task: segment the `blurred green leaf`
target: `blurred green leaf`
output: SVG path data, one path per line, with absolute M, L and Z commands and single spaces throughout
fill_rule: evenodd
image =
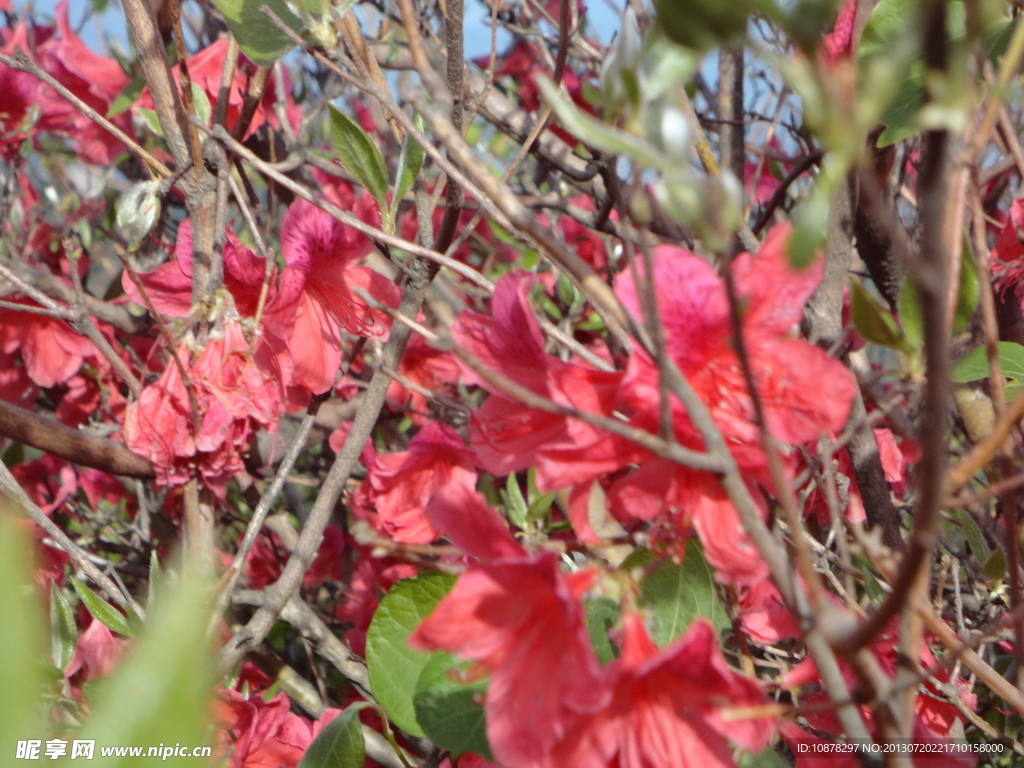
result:
M 919 293 L 913 280 L 908 278 L 903 281 L 897 301 L 898 307 L 898 315 L 907 343 L 914 349 L 920 349 L 923 342 L 923 318 L 921 309 Z
M 135 634 L 131 629 L 125 616 L 105 601 L 89 587 L 73 578 L 69 579 L 90 614 L 112 631 L 131 637 Z
M 129 82 L 118 96 L 111 104 L 106 114 L 106 118 L 113 118 L 123 113 L 133 106 L 140 96 L 146 85 L 146 80 L 142 77 L 136 77 Z
M 513 473 L 508 476 L 504 493 L 504 498 L 509 518 L 517 527 L 523 528 L 528 520 L 529 508 L 520 488 L 516 475 Z
M 619 655 L 619 650 L 609 637 L 608 632 L 617 622 L 620 614 L 620 607 L 617 602 L 606 597 L 599 597 L 595 599 L 584 600 L 583 604 L 586 614 L 587 629 L 592 645 L 600 663 L 604 665 L 610 662 Z
M 1009 381 L 1006 396 L 1010 397 L 1024 385 L 1024 346 L 1011 342 L 999 341 L 997 345 L 998 359 L 1001 372 Z M 990 378 L 986 346 L 982 345 L 972 350 L 959 359 L 954 365 L 951 374 L 951 380 L 956 383 L 966 383 Z
M 684 633 L 691 621 L 699 616 L 707 617 L 716 627 L 723 628 L 730 625 L 728 616 L 718 597 L 712 570 L 705 559 L 699 543 L 692 538 L 687 544 L 683 561 L 679 566 L 667 560 L 642 581 L 639 604 L 650 609 L 653 620 L 653 639 L 660 646 L 667 645 Z
M 850 281 L 851 289 L 851 314 L 856 330 L 867 340 L 884 346 L 903 351 L 911 351 L 904 335 L 893 317 L 867 290 L 859 280 L 854 279 Z
M 371 692 L 396 725 L 411 735 L 425 736 L 416 719 L 413 698 L 419 678 L 431 655 L 408 648 L 408 638 L 457 582 L 454 576 L 438 572 L 425 572 L 415 578 L 398 581 L 380 602 L 367 632 L 366 656 Z
M 133 650 L 90 701 L 92 715 L 83 729 L 82 738 L 93 739 L 99 744 L 187 746 L 191 748 L 205 744 L 211 704 L 209 694 L 215 682 L 206 632 L 209 616 L 209 586 L 194 574 L 185 573 L 179 588 L 165 596 L 149 619 Z M 162 756 L 161 766 L 196 766 L 195 757 Z M 138 765 L 138 757 L 110 758 L 103 768 L 131 768 Z
M 462 682 L 458 679 L 460 668 L 455 658 L 445 653 L 438 653 L 431 656 L 421 672 L 413 699 L 416 717 L 426 736 L 437 746 L 457 754 L 471 752 L 492 760 L 486 734 L 486 723 L 482 700 L 487 687 L 487 681 Z
M 789 768 L 788 764 L 776 751 L 773 747 L 769 747 L 757 753 L 745 752 L 739 761 L 737 768 Z
M 211 115 L 211 105 L 208 97 L 204 90 L 195 83 L 191 83 L 191 88 L 196 114 L 196 116 L 203 125 L 209 126 Z
M 44 711 L 40 696 L 42 691 L 44 667 L 41 651 L 45 646 L 44 621 L 30 571 L 29 555 L 34 545 L 0 498 L 0 613 L 5 627 L 0 633 L 0 657 L 4 662 L 3 695 L 0 699 L 0 744 L 5 751 L 5 760 L 11 759 L 16 741 L 30 738 L 41 738 Z
M 54 666 L 63 671 L 73 658 L 77 644 L 78 634 L 73 612 L 68 602 L 56 585 L 55 581 L 50 582 L 50 624 L 51 656 Z
M 286 0 L 213 0 L 216 6 L 223 16 L 245 55 L 255 63 L 261 65 L 271 64 L 278 58 L 295 46 L 293 40 L 274 24 L 271 18 L 261 10 L 262 6 L 267 6 L 286 25 L 297 34 L 302 34 L 305 25 L 289 8 Z
M 974 317 L 980 298 L 980 283 L 978 277 L 976 264 L 969 249 L 965 246 L 962 257 L 958 293 L 953 326 L 954 333 L 958 333 L 964 330 Z
M 297 768 L 363 768 L 365 760 L 365 742 L 358 714 L 366 705 L 357 704 L 347 708 L 329 723 L 310 745 Z
M 1005 556 L 1001 548 L 996 548 L 984 562 L 981 569 L 983 574 L 992 581 L 997 582 L 1002 581 L 1005 577 L 1007 572 L 1007 568 Z
M 978 562 L 983 564 L 987 562 L 991 555 L 991 551 L 985 539 L 981 530 L 973 516 L 969 511 L 963 509 L 958 511 L 958 517 L 961 523 L 962 530 L 974 556 Z
M 380 204 L 381 210 L 387 210 L 387 200 L 388 180 L 386 167 L 382 156 L 371 138 L 356 122 L 332 105 L 330 105 L 331 129 L 331 137 L 338 159 L 360 184 L 366 188 Z

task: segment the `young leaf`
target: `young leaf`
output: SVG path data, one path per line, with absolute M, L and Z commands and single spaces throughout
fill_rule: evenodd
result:
M 996 548 L 983 564 L 981 570 L 984 575 L 993 582 L 997 582 L 1001 581 L 1005 578 L 1007 571 L 1007 566 L 1005 556 L 1001 548 Z
M 301 34 L 304 28 L 303 22 L 290 10 L 285 0 L 214 0 L 214 4 L 221 13 L 245 55 L 255 63 L 261 65 L 271 64 L 295 45 L 294 41 L 274 24 L 268 15 L 262 12 L 261 7 L 266 6 L 286 25 L 297 34 Z
M 366 657 L 371 692 L 397 726 L 408 733 L 418 736 L 425 735 L 415 717 L 413 697 L 419 677 L 431 654 L 415 651 L 408 647 L 408 638 L 455 584 L 456 577 L 439 572 L 425 572 L 415 578 L 398 581 L 382 599 L 367 630 Z
M 913 280 L 905 279 L 901 287 L 897 302 L 899 319 L 908 344 L 914 349 L 920 349 L 923 342 L 923 320 L 919 294 Z
M 365 741 L 357 713 L 366 706 L 357 704 L 349 707 L 331 721 L 309 746 L 297 768 L 362 768 L 365 760 Z
M 57 587 L 55 582 L 51 580 L 50 599 L 50 619 L 51 657 L 54 665 L 57 669 L 64 670 L 73 658 L 75 651 L 78 635 L 73 612 L 65 597 Z
M 486 679 L 464 684 L 458 680 L 458 668 L 453 657 L 443 652 L 432 655 L 422 670 L 413 699 L 416 718 L 428 738 L 435 744 L 456 754 L 472 752 L 491 760 L 486 734 L 485 714 L 480 702 L 487 687 Z
M 391 209 L 392 220 L 397 212 L 397 208 L 402 198 L 412 187 L 421 170 L 425 155 L 423 147 L 410 135 L 406 135 L 401 151 L 395 177 L 395 189 Z M 421 116 L 417 115 L 414 118 L 414 124 L 419 130 L 423 131 L 423 121 Z
M 973 516 L 966 510 L 960 510 L 958 514 L 964 534 L 975 558 L 980 563 L 984 564 L 990 559 L 991 551 L 985 539 L 981 530 Z
M 161 591 L 163 584 L 163 579 L 156 548 L 151 551 L 146 610 L 152 612 L 158 595 Z
M 117 116 L 128 110 L 138 99 L 145 87 L 147 81 L 142 77 L 136 77 L 128 83 L 119 95 L 112 103 L 106 114 L 106 118 L 112 118 Z
M 592 645 L 600 663 L 604 666 L 618 656 L 619 650 L 609 637 L 608 632 L 618 619 L 620 612 L 619 604 L 607 597 L 600 597 L 592 600 L 585 600 L 583 604 L 586 614 L 587 629 Z
M 699 616 L 706 616 L 716 627 L 723 628 L 729 626 L 728 615 L 718 599 L 713 574 L 703 555 L 700 545 L 694 540 L 689 540 L 683 562 L 678 566 L 667 560 L 641 583 L 640 605 L 652 609 L 654 623 L 653 638 L 659 646 L 665 646 L 681 635 L 693 619 Z
M 70 581 L 90 614 L 112 631 L 131 637 L 134 633 L 123 615 L 100 597 L 89 587 L 75 579 L 71 577 Z
M 970 322 L 976 311 L 980 298 L 980 283 L 978 277 L 976 264 L 969 249 L 965 244 L 961 264 L 959 286 L 953 326 L 954 333 L 958 333 L 964 330 Z
M 385 163 L 378 149 L 367 133 L 355 121 L 330 104 L 331 130 L 332 141 L 338 158 L 342 164 L 373 196 L 379 203 L 382 210 L 387 210 L 388 177 Z
M 884 346 L 903 351 L 910 351 L 907 339 L 892 316 L 864 287 L 858 280 L 851 280 L 851 314 L 856 329 L 865 339 Z
M 523 528 L 528 518 L 529 508 L 520 488 L 515 474 L 512 474 L 507 477 L 505 496 L 507 508 L 510 520 L 519 528 Z
M 191 87 L 196 114 L 196 117 L 205 125 L 209 125 L 211 114 L 211 105 L 208 97 L 204 90 L 195 83 L 191 83 Z

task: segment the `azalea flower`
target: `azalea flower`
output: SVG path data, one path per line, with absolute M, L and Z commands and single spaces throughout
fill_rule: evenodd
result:
M 266 375 L 256 361 L 237 321 L 231 320 L 200 351 L 194 363 L 181 360 L 192 381 L 197 412 L 193 414 L 191 401 L 177 365 L 170 363 L 156 382 L 144 388 L 138 399 L 127 407 L 124 428 L 125 445 L 132 451 L 148 458 L 157 470 L 157 481 L 167 486 L 186 483 L 196 467 L 207 485 L 223 499 L 227 479 L 243 470 L 242 456 L 257 428 L 276 429 L 281 397 L 277 383 Z
M 355 291 L 360 288 L 382 304 L 397 308 L 402 292 L 392 281 L 368 267 L 355 265 L 374 248 L 364 235 L 334 219 L 308 202 L 300 199 L 291 205 L 282 225 L 281 247 L 286 266 L 281 275 L 276 297 L 265 316 L 266 325 L 288 345 L 289 354 L 294 362 L 293 384 L 315 394 L 331 389 L 341 361 L 342 345 L 339 327 L 357 336 L 380 338 L 387 334 L 392 320 L 387 313 L 370 307 Z M 361 195 L 354 203 L 353 212 L 365 221 L 379 216 L 369 195 Z
M 306 750 L 323 728 L 341 712 L 336 709 L 327 709 L 316 723 L 290 712 L 291 705 L 286 693 L 280 691 L 268 702 L 257 694 L 245 699 L 238 691 L 228 690 L 220 693 L 220 698 L 215 704 L 216 718 L 224 730 L 220 732 L 221 752 L 229 755 L 227 762 L 228 768 L 292 768 L 299 763 Z
M 59 37 L 53 37 L 36 48 L 40 66 L 80 99 L 102 115 L 106 115 L 113 103 L 131 81 L 116 61 L 102 57 L 89 49 L 75 33 L 68 18 L 69 5 L 66 0 L 55 5 L 55 19 Z M 115 157 L 125 151 L 123 143 L 104 128 L 83 114 L 65 98 L 48 87 L 42 86 L 39 90 L 40 117 L 35 129 L 54 133 L 69 138 L 79 159 L 100 166 L 110 165 Z M 132 133 L 129 114 L 125 113 L 111 118 L 111 122 L 128 134 Z
M 701 617 L 693 622 L 684 635 L 662 650 L 650 638 L 641 616 L 632 612 L 625 617 L 622 653 L 608 668 L 612 696 L 609 704 L 597 713 L 581 716 L 544 765 L 553 768 L 570 765 L 576 768 L 715 768 L 734 767 L 729 741 L 753 753 L 766 747 L 776 728 L 768 717 L 727 719 L 721 710 L 728 708 L 756 707 L 767 702 L 760 684 L 731 670 L 722 655 L 713 625 Z
M 551 552 L 535 558 L 508 560 L 494 565 L 471 567 L 408 640 L 414 649 L 429 651 L 442 649 L 478 663 L 474 670 L 480 674 L 491 673 L 485 705 L 488 743 L 497 762 L 510 768 L 538 768 L 549 765 L 551 752 L 582 712 L 598 712 L 610 699 L 590 643 L 578 592 L 589 585 L 590 575 L 565 576 Z
M 65 321 L 45 315 L 2 308 L 0 312 L 0 351 L 9 355 L 19 351 L 29 378 L 40 387 L 49 388 L 65 382 L 77 373 L 85 359 L 98 354 L 92 342 L 73 330 Z M 18 297 L 12 301 L 29 306 L 39 306 L 30 300 Z

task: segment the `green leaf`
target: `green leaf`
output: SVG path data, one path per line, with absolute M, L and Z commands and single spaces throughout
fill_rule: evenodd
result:
M 610 639 L 608 632 L 617 622 L 620 612 L 620 605 L 615 601 L 605 596 L 583 602 L 586 615 L 587 628 L 591 643 L 600 663 L 604 665 L 615 659 L 619 654 L 619 649 Z
M 1005 578 L 1007 571 L 1006 560 L 1002 548 L 996 548 L 986 560 L 983 564 L 981 569 L 983 574 L 992 581 L 996 582 L 1001 581 Z
M 163 137 L 163 130 L 158 116 L 154 110 L 142 107 L 136 107 L 136 111 L 154 134 Z
M 408 733 L 418 736 L 425 735 L 415 717 L 413 697 L 419 677 L 432 654 L 415 651 L 408 646 L 407 639 L 457 582 L 454 576 L 438 572 L 426 572 L 414 578 L 398 581 L 381 601 L 368 629 L 366 644 L 366 656 L 371 692 L 397 726 Z
M 195 575 L 186 573 L 179 588 L 162 597 L 157 611 L 149 616 L 145 631 L 141 633 L 131 654 L 127 656 L 113 676 L 104 681 L 90 701 L 91 715 L 80 738 L 96 740 L 97 744 L 164 745 L 165 750 L 179 744 L 192 747 L 206 744 L 209 693 L 215 681 L 206 630 L 210 617 L 209 586 Z M 160 767 L 195 768 L 196 758 L 161 754 Z M 104 768 L 133 768 L 139 764 L 139 757 L 126 757 L 122 759 L 111 758 L 103 762 Z
M 285 0 L 214 0 L 216 7 L 220 11 L 243 51 L 254 63 L 261 65 L 271 64 L 295 45 L 292 39 L 277 27 L 270 17 L 261 11 L 261 7 L 265 5 L 294 32 L 301 34 L 304 29 L 303 23 L 289 8 Z
M 156 548 L 151 551 L 149 574 L 149 578 L 146 608 L 148 612 L 152 612 L 163 586 L 163 575 L 160 566 Z
M 684 560 L 679 566 L 667 560 L 642 582 L 639 604 L 650 609 L 653 617 L 653 638 L 659 646 L 667 645 L 680 636 L 697 616 L 707 617 L 716 627 L 723 628 L 730 625 L 728 616 L 718 597 L 712 571 L 705 559 L 699 543 L 692 539 L 687 544 Z
M 89 587 L 73 578 L 69 579 L 90 614 L 112 631 L 131 637 L 135 634 L 131 629 L 124 615 L 105 601 Z
M 975 519 L 968 510 L 958 510 L 958 517 L 967 542 L 971 548 L 973 554 L 979 563 L 985 564 L 990 559 L 991 551 L 984 537 L 982 532 Z
M 437 746 L 457 754 L 471 752 L 492 760 L 486 736 L 486 723 L 484 710 L 481 704 L 487 685 L 487 681 L 463 682 L 459 681 L 460 667 L 453 657 L 445 653 L 432 654 L 422 671 L 413 698 L 416 718 L 428 738 Z
M 65 669 L 74 656 L 78 634 L 73 612 L 68 602 L 56 585 L 56 581 L 51 581 L 50 598 L 50 624 L 51 656 L 54 666 L 61 670 Z
M 505 497 L 508 514 L 511 521 L 519 528 L 523 528 L 528 520 L 529 508 L 523 495 L 515 474 L 514 473 L 509 475 L 506 482 Z
M 662 154 L 641 138 L 613 127 L 583 112 L 556 87 L 547 77 L 541 76 L 538 80 L 544 99 L 552 108 L 564 126 L 586 144 L 609 154 L 631 157 L 649 167 L 658 167 L 663 159 Z
M 738 763 L 738 768 L 789 768 L 788 763 L 777 753 L 773 747 L 769 747 L 757 753 L 744 753 Z
M 980 299 L 980 283 L 978 277 L 976 264 L 969 249 L 965 246 L 961 263 L 959 286 L 953 326 L 954 333 L 958 333 L 964 330 L 973 318 Z
M 415 140 L 411 134 L 407 134 L 402 147 L 395 176 L 395 188 L 391 210 L 393 219 L 402 198 L 412 187 L 421 170 L 425 155 L 423 147 Z M 421 116 L 415 115 L 414 122 L 415 127 L 422 132 L 423 128 L 423 121 Z
M 893 317 L 867 290 L 859 280 L 851 280 L 851 314 L 856 330 L 867 340 L 884 346 L 903 351 L 911 351 L 907 339 Z
M 907 343 L 914 349 L 920 349 L 923 342 L 923 319 L 919 293 L 913 280 L 905 279 L 902 285 L 897 299 L 898 315 Z
M 113 118 L 127 111 L 138 99 L 147 84 L 144 77 L 136 77 L 130 81 L 112 103 L 106 114 L 106 118 Z
M 956 383 L 966 383 L 989 378 L 989 372 L 987 352 L 986 346 L 982 345 L 972 350 L 962 357 L 954 364 L 951 374 L 951 380 Z M 1014 391 L 1024 385 L 1024 346 L 1011 342 L 999 341 L 997 345 L 997 355 L 1002 375 L 1010 380 L 1011 386 Z M 1008 387 L 1007 395 L 1012 397 Z
M 366 706 L 358 704 L 349 707 L 331 721 L 308 747 L 297 768 L 362 768 L 365 760 L 365 743 L 358 712 Z
M 19 522 L 4 501 L 0 501 L 0 614 L 5 625 L 0 634 L 0 656 L 3 660 L 3 694 L 0 698 L 0 742 L 10 758 L 17 740 L 42 737 L 33 735 L 44 733 L 39 704 L 44 670 L 40 650 L 45 646 L 44 621 L 31 576 L 29 556 L 35 545 L 24 534 Z
M 373 196 L 378 202 L 382 210 L 387 210 L 388 177 L 385 163 L 377 147 L 369 136 L 356 122 L 332 105 L 330 105 L 331 129 L 331 137 L 338 158 L 342 164 Z
M 211 115 L 211 105 L 208 97 L 204 90 L 195 83 L 191 83 L 191 89 L 195 108 L 196 116 L 204 125 L 209 126 Z

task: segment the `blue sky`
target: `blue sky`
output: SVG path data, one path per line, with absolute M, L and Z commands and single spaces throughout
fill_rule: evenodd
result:
M 127 48 L 127 35 L 119 0 L 108 0 L 108 8 L 80 27 L 80 36 L 87 45 L 102 53 L 107 53 L 106 40 L 116 41 Z M 490 31 L 490 10 L 478 0 L 467 0 L 466 49 L 468 58 L 485 55 L 489 52 Z M 619 27 L 619 11 L 615 7 L 615 0 L 591 0 L 588 4 L 588 32 L 603 42 L 608 42 Z M 77 29 L 92 7 L 92 0 L 70 0 L 72 25 Z M 58 0 L 36 0 L 31 4 L 41 16 L 51 16 Z M 21 0 L 14 0 L 15 7 L 19 9 L 27 4 Z M 499 45 L 508 43 L 506 39 L 499 38 Z

